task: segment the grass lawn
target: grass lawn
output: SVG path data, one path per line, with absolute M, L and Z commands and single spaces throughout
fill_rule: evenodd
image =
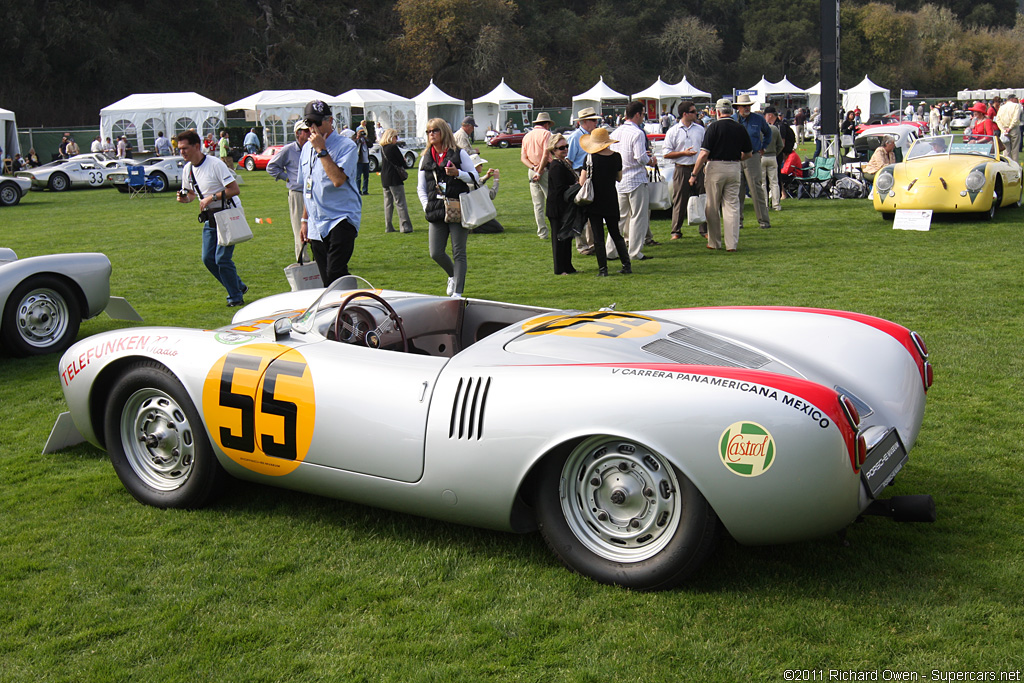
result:
M 835 680 L 829 669 L 950 680 L 949 671 L 1008 673 L 1024 669 L 1024 414 L 1022 210 L 1002 210 L 993 221 L 936 218 L 929 232 L 894 231 L 865 200 L 789 200 L 767 230 L 758 230 L 749 201 L 738 253 L 709 252 L 691 227 L 684 239 L 670 242 L 668 216 L 655 213 L 653 260 L 634 264 L 634 275 L 597 279 L 595 258 L 576 258 L 577 277 L 553 276 L 550 244 L 537 238 L 519 150 L 485 150 L 485 157 L 504 172 L 497 204 L 506 234 L 470 236 L 466 296 L 589 310 L 613 303 L 620 309 L 711 305 L 784 305 L 838 308 L 886 317 L 923 334 L 937 374 L 920 438 L 892 494 L 931 493 L 939 511 L 934 525 L 900 525 L 875 517 L 851 528 L 845 543 L 834 537 L 778 547 L 742 547 L 727 538 L 697 576 L 678 590 L 649 595 L 597 584 L 561 568 L 537 534 L 520 536 L 463 527 L 286 491 L 235 482 L 218 504 L 201 511 L 163 511 L 139 505 L 120 485 L 105 454 L 88 445 L 40 456 L 54 418 L 64 409 L 55 356 L 0 361 L 0 681 L 430 681 L 631 682 L 787 680 L 786 669 L 805 669 L 803 680 Z M 170 195 L 131 199 L 110 189 L 32 193 L 17 207 L 0 210 L 0 243 L 25 257 L 57 252 L 101 251 L 113 261 L 112 293 L 127 297 L 149 324 L 214 328 L 231 320 L 222 289 L 202 267 L 195 205 L 179 206 Z M 443 294 L 446 277 L 427 255 L 427 231 L 412 185 L 406 183 L 416 232 L 385 235 L 379 178 L 373 177 L 351 268 L 377 286 Z M 285 188 L 262 172 L 243 172 L 242 199 L 256 238 L 236 248 L 236 261 L 253 299 L 286 289 L 282 268 L 293 260 Z M 83 323 L 82 337 L 127 324 L 103 316 Z

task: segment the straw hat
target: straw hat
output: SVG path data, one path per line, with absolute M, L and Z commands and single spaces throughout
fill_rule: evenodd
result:
M 582 135 L 579 140 L 580 147 L 586 152 L 592 154 L 597 153 L 607 148 L 614 142 L 610 137 L 607 129 L 598 127 L 590 134 Z
M 751 98 L 748 94 L 740 94 L 737 98 L 733 105 L 734 107 L 739 106 L 750 106 L 754 104 L 753 100 Z
M 474 168 L 481 165 L 488 163 L 486 159 L 481 158 L 479 154 L 472 154 L 470 158 Z
M 548 112 L 543 111 L 538 114 L 536 119 L 534 120 L 534 124 L 545 123 L 553 123 L 553 122 Z
M 594 108 L 590 107 L 587 107 L 580 110 L 577 115 L 577 120 L 587 120 L 594 119 L 599 120 L 603 117 L 596 112 Z

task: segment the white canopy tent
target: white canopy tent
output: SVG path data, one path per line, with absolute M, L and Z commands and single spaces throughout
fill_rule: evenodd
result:
M 647 119 L 658 120 L 663 111 L 672 111 L 682 99 L 681 93 L 675 86 L 665 83 L 659 76 L 655 83 L 646 89 L 632 95 L 631 99 L 647 102 Z
M 866 121 L 876 116 L 881 116 L 890 112 L 890 91 L 874 83 L 865 75 L 863 81 L 857 85 L 842 92 L 842 105 L 844 110 L 849 111 L 860 107 L 862 119 Z
M 483 127 L 487 129 L 502 130 L 506 122 L 510 117 L 515 124 L 522 124 L 523 128 L 527 128 L 532 120 L 533 99 L 522 95 L 511 89 L 502 78 L 500 83 L 489 93 L 473 100 L 473 113 L 478 127 Z
M 15 115 L 12 111 L 0 108 L 0 146 L 2 146 L 3 154 L 3 158 L 13 158 L 15 154 L 19 154 L 20 152 Z
M 336 128 L 340 129 L 343 124 L 350 123 L 350 108 L 349 103 L 316 90 L 308 89 L 297 89 L 293 90 L 264 90 L 224 106 L 226 111 L 245 110 L 247 119 L 257 121 L 264 129 L 264 141 L 267 145 L 284 144 L 294 139 L 294 123 L 301 118 L 306 104 L 313 100 L 319 99 L 331 106 Z
M 601 114 L 605 102 L 619 102 L 623 103 L 627 102 L 629 98 L 625 95 L 616 91 L 605 84 L 602 75 L 596 84 L 586 92 L 577 95 L 572 98 L 572 107 L 571 120 L 575 120 L 578 113 L 581 109 L 588 107 L 594 108 L 597 113 Z
M 351 107 L 362 109 L 362 120 L 380 122 L 384 128 L 395 128 L 401 138 L 409 138 L 414 136 L 416 130 L 415 105 L 414 101 L 396 94 L 377 89 L 352 89 L 338 95 L 336 99 L 350 103 Z
M 687 78 L 685 75 L 681 81 L 672 86 L 678 93 L 681 98 L 694 100 L 692 99 L 702 98 L 711 99 L 711 93 L 700 90 L 688 82 Z
M 808 108 L 812 110 L 817 107 L 820 108 L 821 91 L 821 85 L 820 81 L 818 83 L 804 91 L 808 98 Z
M 441 118 L 448 122 L 453 131 L 457 130 L 465 116 L 465 101 L 451 96 L 439 88 L 431 78 L 429 86 L 419 94 L 412 98 L 415 105 L 415 136 L 424 136 L 427 122 L 430 118 Z
M 223 126 L 226 116 L 224 106 L 194 92 L 133 94 L 100 110 L 100 136 L 116 139 L 123 135 L 128 138 L 136 149 L 152 149 L 158 132 L 163 131 L 169 137 L 188 129 L 194 129 L 201 137 L 209 133 L 216 133 L 218 128 Z
M 770 93 L 770 89 L 774 84 L 766 80 L 763 74 L 759 82 L 747 89 L 755 91 L 757 93 L 751 96 L 751 101 L 758 103 L 763 103 L 767 101 L 767 97 Z

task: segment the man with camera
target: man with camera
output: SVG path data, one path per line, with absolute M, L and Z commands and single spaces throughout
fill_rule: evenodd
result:
M 352 255 L 361 219 L 362 199 L 355 183 L 357 168 L 358 149 L 356 143 L 334 131 L 334 121 L 330 107 L 324 101 L 314 100 L 306 104 L 303 118 L 310 131 L 309 139 L 300 152 L 299 179 L 303 191 L 305 208 L 303 214 L 301 231 L 303 240 L 310 243 L 324 285 L 328 285 L 338 278 L 349 274 L 348 263 Z
M 204 154 L 202 144 L 198 134 L 193 130 L 187 130 L 177 135 L 178 151 L 186 163 L 182 171 L 182 188 L 177 195 L 177 202 L 187 204 L 199 198 L 199 222 L 204 223 L 202 241 L 202 257 L 204 264 L 210 272 L 227 290 L 227 306 L 232 307 L 244 305 L 243 296 L 248 289 L 238 276 L 236 267 L 232 259 L 234 246 L 223 247 L 218 244 L 215 218 L 216 211 L 233 207 L 240 208 L 239 188 L 234 176 L 224 163 L 214 157 Z

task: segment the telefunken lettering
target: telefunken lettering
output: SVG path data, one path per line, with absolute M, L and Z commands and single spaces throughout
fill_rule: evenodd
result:
M 824 430 L 831 425 L 830 419 L 813 405 L 782 392 L 781 399 L 777 390 L 750 382 L 735 380 L 712 376 L 637 368 L 611 368 L 611 374 L 617 375 L 679 380 L 708 385 L 755 394 L 773 400 L 779 401 L 808 415 Z
M 139 350 L 147 348 L 151 343 L 155 345 L 167 342 L 168 336 L 132 335 L 104 342 L 88 349 L 60 370 L 60 375 L 65 386 L 69 385 L 74 378 L 94 361 L 98 360 L 108 355 L 133 350 Z M 162 355 L 178 355 L 176 350 L 165 348 L 161 348 L 154 351 Z

